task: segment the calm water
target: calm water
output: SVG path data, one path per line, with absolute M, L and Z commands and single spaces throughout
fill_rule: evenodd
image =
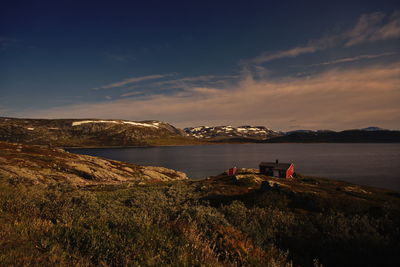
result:
M 260 161 L 273 161 L 278 158 L 281 162 L 294 162 L 296 171 L 306 175 L 320 176 L 343 180 L 358 184 L 374 186 L 396 190 L 400 191 L 400 144 L 325 144 L 235 144 L 192 146 L 161 147 L 141 148 L 86 149 L 69 149 L 70 152 L 91 155 L 143 165 L 161 166 L 185 172 L 192 178 L 203 178 L 220 173 L 233 166 L 251 168 L 257 168 Z

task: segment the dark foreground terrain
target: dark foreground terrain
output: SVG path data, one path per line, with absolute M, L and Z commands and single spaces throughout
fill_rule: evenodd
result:
M 5 266 L 322 266 L 398 266 L 400 246 L 400 194 L 386 190 L 354 185 L 344 182 L 298 175 L 292 181 L 263 176 L 251 169 L 241 169 L 236 176 L 221 175 L 200 181 L 187 180 L 183 174 L 163 168 L 155 169 L 85 156 L 80 156 L 56 150 L 0 142 L 0 265 Z M 107 172 L 116 173 L 111 179 L 107 179 Z

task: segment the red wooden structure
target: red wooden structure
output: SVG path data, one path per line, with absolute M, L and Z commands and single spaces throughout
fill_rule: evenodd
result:
M 286 178 L 293 178 L 294 171 L 294 167 L 293 163 L 291 163 L 289 168 L 287 169 L 286 174 Z
M 235 167 L 228 169 L 228 175 L 235 175 L 237 170 L 237 168 Z
M 261 162 L 259 166 L 260 170 L 260 173 L 269 176 L 283 178 L 293 178 L 294 170 L 294 164 L 292 163 L 281 163 L 277 160 L 274 162 Z

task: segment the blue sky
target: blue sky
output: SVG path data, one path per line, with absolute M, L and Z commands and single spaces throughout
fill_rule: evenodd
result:
M 203 125 L 235 125 L 250 124 L 265 125 L 276 130 L 309 129 L 346 129 L 374 125 L 400 130 L 400 80 L 400 5 L 394 1 L 331 1 L 287 1 L 280 3 L 268 1 L 72 1 L 11 1 L 2 4 L 0 11 L 0 116 L 47 118 L 100 118 L 140 120 L 155 119 L 169 122 L 180 127 Z

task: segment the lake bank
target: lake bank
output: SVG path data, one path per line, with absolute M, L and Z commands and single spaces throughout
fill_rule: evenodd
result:
M 309 175 L 342 180 L 359 184 L 374 186 L 396 190 L 400 190 L 400 177 L 397 172 L 400 164 L 400 144 L 395 143 L 391 144 L 361 143 L 352 144 L 344 143 L 320 143 L 318 144 L 232 144 L 184 146 L 156 147 L 117 148 L 113 149 L 67 149 L 72 152 L 102 157 L 144 165 L 161 166 L 185 172 L 189 177 L 201 179 L 220 173 L 234 166 L 248 168 L 258 168 L 258 164 L 262 161 L 274 161 L 278 159 L 282 162 L 293 162 L 295 166 L 295 171 Z

